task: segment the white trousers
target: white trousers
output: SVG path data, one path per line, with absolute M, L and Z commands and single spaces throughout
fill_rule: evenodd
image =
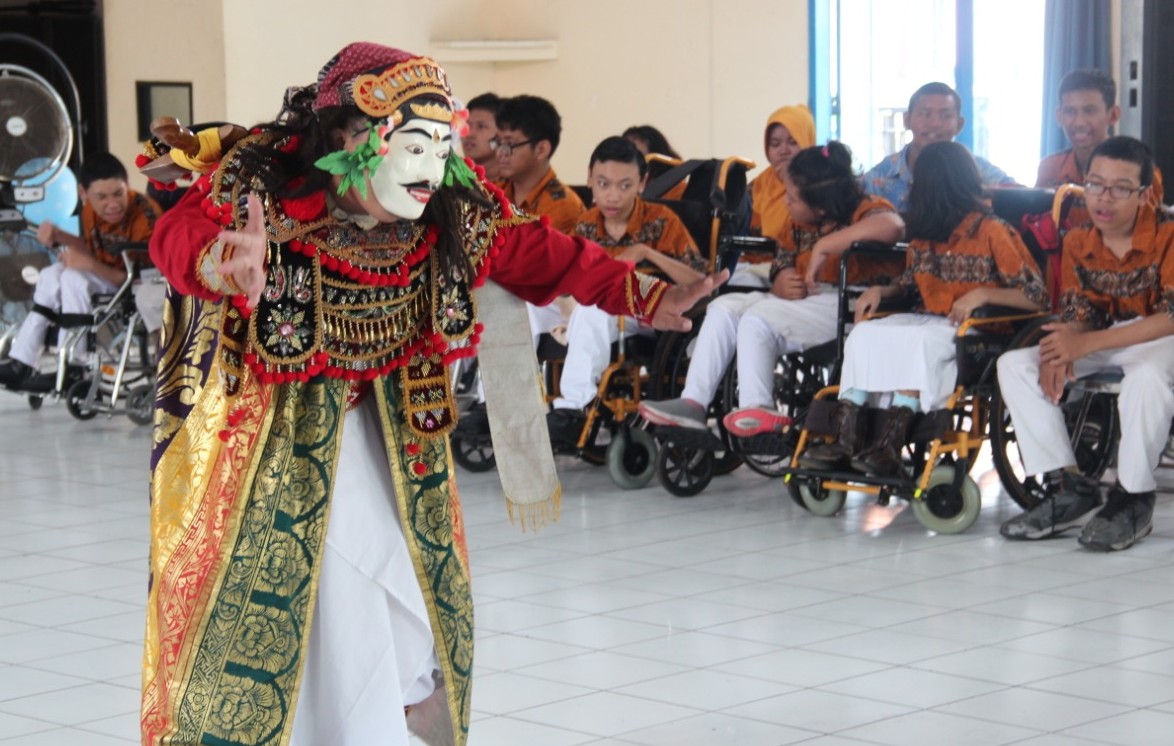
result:
M 785 300 L 765 292 L 731 293 L 719 297 L 709 305 L 692 354 L 683 397 L 706 405 L 713 400 L 723 375 L 736 351 L 738 359 L 739 406 L 774 406 L 773 379 L 776 361 L 780 355 L 805 349 L 832 340 L 836 333 L 838 290 L 831 285 L 821 285 L 818 291 L 801 300 Z
M 847 339 L 840 384 L 842 392 L 850 388 L 870 393 L 884 393 L 910 389 L 919 391 L 922 410 L 929 412 L 944 406 L 956 385 L 957 373 L 955 344 L 956 328 L 944 317 L 926 314 L 897 314 L 856 325 Z
M 153 333 L 160 330 L 162 326 L 163 310 L 168 286 L 166 281 L 161 279 L 155 280 L 145 279 L 134 287 L 135 306 L 148 332 Z
M 560 379 L 560 397 L 553 402 L 554 408 L 571 408 L 582 409 L 597 395 L 599 381 L 604 371 L 611 362 L 611 344 L 619 339 L 619 319 L 594 306 L 580 306 L 572 312 L 567 329 L 567 353 Z M 654 333 L 650 328 L 641 328 L 635 317 L 625 317 L 624 338 L 639 334 L 649 336 Z
M 64 267 L 62 263 L 53 263 L 41 271 L 34 289 L 34 303 L 64 314 L 88 313 L 92 311 L 91 295 L 103 292 L 112 292 L 118 288 L 96 274 Z M 30 312 L 23 322 L 10 350 L 10 357 L 32 367 L 37 367 L 42 350 L 46 342 L 45 337 L 50 321 L 40 313 Z M 84 336 L 75 349 L 75 356 L 82 357 L 87 349 Z M 63 344 L 71 330 L 62 329 L 59 333 L 58 344 Z
M 345 416 L 336 481 L 331 505 L 317 601 L 290 746 L 370 746 L 406 746 L 410 742 L 403 707 L 424 701 L 435 689 L 433 673 L 440 670 L 428 613 L 401 528 L 395 495 L 372 396 Z
M 1098 352 L 1074 362 L 1074 374 L 1077 378 L 1103 371 L 1118 371 L 1124 374 L 1118 399 L 1121 437 L 1118 449 L 1118 480 L 1128 492 L 1144 492 L 1156 489 L 1154 473 L 1167 441 L 1174 410 L 1174 336 L 1128 347 Z M 1075 459 L 1061 410 L 1045 397 L 1039 384 L 1039 347 L 1033 347 L 1004 353 L 997 362 L 1000 389 L 1014 425 L 1025 470 L 1028 474 L 1039 474 L 1074 465 Z

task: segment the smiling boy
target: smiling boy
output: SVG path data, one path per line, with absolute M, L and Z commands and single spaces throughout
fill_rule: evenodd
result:
M 885 198 L 902 213 L 907 209 L 914 165 L 921 151 L 932 142 L 954 139 L 963 129 L 966 120 L 961 116 L 961 103 L 957 92 L 943 82 L 931 82 L 921 87 L 911 95 L 908 108 L 903 118 L 904 126 L 912 135 L 911 141 L 897 153 L 886 157 L 864 175 L 862 181 L 865 192 Z M 974 156 L 984 187 L 1016 186 L 1015 180 L 1005 172 L 982 158 Z
M 1110 130 L 1120 118 L 1121 111 L 1116 102 L 1116 84 L 1110 76 L 1099 70 L 1082 69 L 1069 72 L 1061 82 L 1059 90 L 1059 105 L 1055 113 L 1056 120 L 1063 130 L 1070 145 L 1068 149 L 1046 156 L 1039 165 L 1036 187 L 1054 188 L 1067 184 L 1084 184 L 1093 150 L 1110 136 Z M 1089 219 L 1088 211 L 1082 201 L 1069 208 L 1065 227 L 1079 226 Z M 1153 181 L 1146 193 L 1151 205 L 1160 205 L 1165 197 L 1160 172 L 1155 168 Z

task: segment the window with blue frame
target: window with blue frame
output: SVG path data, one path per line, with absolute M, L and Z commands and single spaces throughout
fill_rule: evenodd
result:
M 809 0 L 811 102 L 820 139 L 840 139 L 851 147 L 860 168 L 867 169 L 908 142 L 902 119 L 911 93 L 926 82 L 941 81 L 953 86 L 963 98 L 963 114 L 968 121 L 958 140 L 1026 184 L 1033 184 L 1039 159 L 1043 92 L 1044 0 Z

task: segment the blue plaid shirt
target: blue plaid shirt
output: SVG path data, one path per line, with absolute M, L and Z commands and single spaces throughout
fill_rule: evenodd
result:
M 907 158 L 908 144 L 901 151 L 887 157 L 862 176 L 862 185 L 865 192 L 887 199 L 900 213 L 908 211 L 909 193 L 912 182 L 912 172 L 908 165 Z M 1017 182 L 1009 175 L 983 158 L 974 156 L 983 185 L 987 187 L 1006 186 L 1018 186 Z

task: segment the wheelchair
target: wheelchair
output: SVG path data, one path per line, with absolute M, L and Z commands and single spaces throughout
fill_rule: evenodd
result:
M 849 490 L 874 495 L 880 505 L 888 505 L 894 496 L 909 500 L 915 516 L 924 527 L 940 534 L 960 534 L 974 523 L 981 509 L 981 492 L 969 474 L 983 445 L 1000 429 L 992 426 L 992 401 L 997 395 L 997 360 L 1031 324 L 1045 315 L 1039 312 L 988 306 L 977 309 L 958 329 L 955 340 L 958 375 L 955 389 L 942 409 L 916 415 L 903 447 L 904 462 L 895 476 L 866 475 L 852 470 L 830 470 L 803 468 L 799 463 L 802 454 L 812 443 L 834 434 L 832 418 L 839 386 L 831 386 L 818 393 L 802 426 L 798 443 L 784 477 L 790 496 L 811 512 L 823 516 L 835 515 L 844 507 Z M 869 431 L 876 432 L 882 427 L 889 411 L 868 409 Z
M 620 319 L 619 340 L 612 344 L 611 362 L 601 374 L 597 391 L 576 434 L 553 443 L 556 453 L 575 456 L 595 465 L 606 465 L 615 484 L 628 490 L 646 486 L 655 475 L 657 444 L 637 412 L 638 404 L 652 390 L 661 391 L 665 378 L 664 369 L 681 364 L 687 357 L 680 347 L 688 341 L 677 334 L 624 335 L 624 319 Z M 755 164 L 739 158 L 691 162 L 672 179 L 688 179 L 683 200 L 650 200 L 667 206 L 678 215 L 707 260 L 711 272 L 716 265 L 720 243 L 738 230 L 748 209 L 746 174 Z M 493 468 L 492 444 L 483 407 L 468 407 L 452 436 L 454 461 L 470 471 L 483 471 Z M 548 403 L 556 398 L 566 347 L 547 335 L 539 337 L 538 355 Z
M 764 476 L 777 477 L 786 473 L 799 437 L 799 427 L 793 427 L 785 433 L 767 433 L 748 438 L 737 438 L 727 432 L 723 424 L 724 415 L 738 407 L 736 358 L 731 363 L 707 412 L 707 420 L 713 423 L 708 430 L 660 425 L 654 429 L 661 446 L 657 464 L 657 480 L 669 492 L 678 497 L 692 497 L 704 490 L 715 477 L 729 473 L 743 465 Z M 854 294 L 848 283 L 848 271 L 851 262 L 858 258 L 880 258 L 893 256 L 894 247 L 874 242 L 861 242 L 844 254 L 840 266 L 837 312 L 837 334 L 833 339 L 802 351 L 782 355 L 777 362 L 772 386 L 776 406 L 796 423 L 802 423 L 817 393 L 838 380 L 845 334 L 849 321 L 849 304 Z M 726 240 L 722 263 L 731 268 L 743 253 L 774 253 L 775 242 L 769 239 L 737 237 Z M 654 400 L 678 397 L 684 385 L 685 364 L 665 367 L 670 374 L 661 387 L 654 390 Z M 700 327 L 699 319 L 681 347 L 687 354 Z M 727 288 L 728 292 L 740 292 L 744 288 Z
M 1060 402 L 1079 472 L 1098 481 L 1113 462 L 1120 431 L 1116 401 L 1121 375 L 1109 372 L 1097 374 L 1069 383 Z M 1047 496 L 1048 486 L 1042 475 L 1028 474 L 1023 467 L 1016 436 L 1004 401 L 997 390 L 991 401 L 991 440 L 993 465 L 1007 494 L 1024 509 L 1034 508 Z M 1036 346 L 1047 333 L 1042 326 L 1056 317 L 1049 317 L 1036 322 L 1018 336 L 1008 350 Z
M 54 354 L 55 365 L 53 372 L 35 374 L 12 392 L 27 395 L 31 409 L 39 409 L 46 398 L 65 400 L 67 410 L 78 420 L 90 420 L 98 414 L 126 414 L 135 424 L 144 425 L 152 423 L 154 402 L 153 355 L 148 349 L 146 329 L 135 307 L 133 289 L 140 276 L 139 266 L 146 255 L 146 243 L 128 244 L 113 246 L 111 251 L 121 257 L 127 272 L 125 281 L 111 293 L 103 293 L 92 295 L 92 312 L 84 314 L 55 314 L 47 334 L 47 341 L 57 340 L 57 328 L 67 330 L 65 341 L 55 347 Z M 73 363 L 74 351 L 84 338 L 88 342 L 89 361 L 85 366 Z

